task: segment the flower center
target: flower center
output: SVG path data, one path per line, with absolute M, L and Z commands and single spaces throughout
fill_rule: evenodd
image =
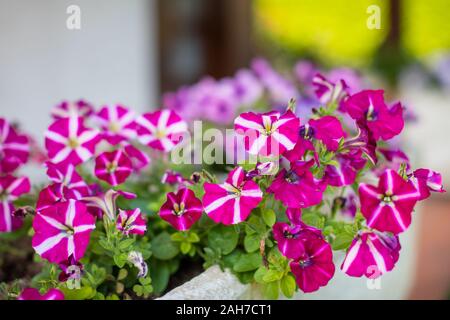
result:
M 119 133 L 121 129 L 121 127 L 119 123 L 115 121 L 114 121 L 109 124 L 109 130 L 114 133 Z
M 300 267 L 304 268 L 307 267 L 311 266 L 313 263 L 313 261 L 309 258 L 305 258 L 307 259 L 299 260 L 299 263 Z
M 286 174 L 285 179 L 286 181 L 290 183 L 295 183 L 299 181 L 300 179 L 300 177 L 295 173 L 296 172 L 290 171 Z
M 66 231 L 65 229 L 66 234 L 71 235 L 75 234 L 74 233 L 74 228 L 70 226 L 66 226 L 68 225 L 64 226 L 66 227 Z
M 109 172 L 107 173 L 113 173 L 117 168 L 117 164 L 114 162 L 110 162 L 112 163 L 108 163 L 106 166 L 106 170 Z
M 68 147 L 72 148 L 70 149 L 75 149 L 80 145 L 77 139 L 75 138 L 69 138 L 67 143 Z
M 393 201 L 392 197 L 393 196 L 389 194 L 385 194 L 384 196 L 383 194 L 382 201 L 385 203 L 389 203 Z
M 166 137 L 166 135 L 165 131 L 161 129 L 157 129 L 154 134 L 157 139 L 161 139 Z
M 176 216 L 180 216 L 184 214 L 186 210 L 184 201 L 183 203 L 182 201 L 180 204 L 176 203 L 173 206 L 173 212 Z
M 373 121 L 377 119 L 378 114 L 375 110 L 371 102 L 369 106 L 369 107 L 366 113 L 366 119 L 369 121 Z
M 307 124 L 308 125 L 305 125 L 301 126 L 299 135 L 304 138 L 306 140 L 311 140 L 313 138 L 314 134 L 314 129 Z

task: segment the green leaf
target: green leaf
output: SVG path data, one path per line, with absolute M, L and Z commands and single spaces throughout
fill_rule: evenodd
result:
M 275 270 L 268 270 L 264 276 L 263 277 L 263 281 L 266 282 L 270 282 L 280 280 L 283 276 L 283 272 L 282 272 Z
M 175 257 L 179 252 L 179 246 L 172 241 L 170 234 L 166 232 L 162 232 L 154 238 L 151 242 L 152 251 L 155 258 L 162 260 L 169 260 Z
M 153 287 L 156 294 L 161 294 L 166 288 L 168 284 L 170 276 L 170 267 L 169 262 L 152 259 L 150 263 L 150 274 L 152 281 Z
M 262 258 L 258 251 L 254 253 L 250 253 L 244 254 L 241 255 L 236 263 L 232 269 L 236 272 L 245 272 L 254 270 L 261 266 L 262 262 Z
M 126 278 L 128 274 L 128 271 L 125 269 L 120 269 L 117 277 L 117 280 L 122 280 Z
M 65 300 L 84 300 L 93 298 L 96 294 L 96 291 L 92 288 L 88 286 L 84 286 L 79 289 L 70 289 L 64 286 L 60 288 L 64 295 Z
M 252 214 L 245 224 L 245 230 L 246 234 L 252 234 L 257 233 L 261 235 L 265 233 L 267 228 L 265 223 L 261 217 L 256 214 Z M 258 208 L 253 211 L 259 212 L 258 211 L 260 210 Z
M 302 221 L 308 225 L 316 227 L 320 229 L 322 229 L 324 228 L 325 218 L 319 214 L 318 213 L 311 212 L 307 213 L 304 213 L 302 216 Z
M 128 249 L 135 241 L 135 239 L 133 238 L 128 238 L 130 239 L 126 239 L 120 242 L 118 247 L 120 248 L 118 249 L 124 250 Z
M 276 220 L 276 215 L 274 210 L 272 209 L 265 209 L 262 213 L 262 217 L 267 226 L 271 227 L 275 224 Z
M 197 233 L 193 232 L 190 232 L 188 236 L 188 241 L 192 243 L 196 243 L 200 242 L 200 239 Z
M 281 279 L 280 286 L 282 292 L 286 297 L 290 298 L 294 295 L 296 286 L 296 283 L 294 277 L 290 275 L 286 275 Z
M 189 242 L 182 242 L 180 246 L 180 249 L 183 254 L 187 254 L 191 250 L 192 244 Z
M 213 248 L 216 250 L 220 249 L 221 253 L 225 255 L 230 253 L 234 250 L 238 243 L 239 238 L 239 234 L 235 232 L 232 227 L 228 227 L 220 225 L 211 229 L 208 235 L 208 239 L 209 247 Z
M 265 284 L 263 287 L 263 295 L 268 299 L 274 300 L 278 299 L 279 295 L 279 281 L 276 281 Z
M 113 259 L 115 263 L 119 268 L 123 268 L 126 262 L 127 262 L 127 258 L 128 258 L 127 254 L 121 253 L 117 254 L 116 253 L 113 257 Z
M 265 275 L 269 270 L 264 266 L 260 266 L 257 270 L 254 275 L 254 280 L 258 283 L 263 284 L 265 283 L 264 279 L 263 279 Z
M 258 250 L 260 245 L 260 239 L 258 234 L 249 234 L 251 235 L 246 235 L 244 239 L 244 247 L 246 251 L 250 253 Z
M 350 245 L 353 240 L 353 235 L 346 232 L 341 232 L 343 233 L 338 234 L 334 240 L 332 244 L 333 251 L 334 250 L 340 250 L 347 249 Z

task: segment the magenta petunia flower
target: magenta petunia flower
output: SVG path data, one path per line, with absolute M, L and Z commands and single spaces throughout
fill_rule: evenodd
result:
M 274 238 L 277 242 L 278 248 L 282 254 L 286 257 L 290 259 L 297 259 L 301 257 L 305 254 L 304 242 L 313 239 L 319 239 L 323 238 L 320 230 L 302 223 L 292 226 L 286 223 L 278 222 L 273 226 L 273 232 Z
M 47 175 L 51 181 L 52 181 L 56 184 L 60 184 L 64 186 L 75 194 L 75 198 L 79 199 L 84 196 L 88 196 L 90 193 L 90 188 L 82 178 L 77 172 L 75 167 L 71 164 L 64 165 L 62 164 L 55 164 L 51 162 L 46 162 L 45 164 L 47 168 Z
M 89 116 L 93 113 L 94 109 L 92 105 L 86 101 L 82 100 L 77 101 L 73 102 L 68 101 L 64 101 L 59 104 L 52 109 L 51 114 L 54 119 L 62 119 L 72 117 L 80 117 L 84 118 Z
M 121 149 L 115 151 L 109 152 L 104 152 L 95 158 L 95 173 L 96 177 L 108 183 L 113 186 L 116 186 L 124 182 L 128 178 L 132 171 L 132 165 L 131 161 Z
M 366 184 L 360 184 L 359 191 L 361 206 L 361 211 L 367 221 L 368 226 L 383 232 L 391 232 L 395 234 L 401 233 L 407 229 L 411 222 L 411 213 L 419 197 L 419 193 L 413 185 L 403 179 L 395 170 L 387 169 L 380 177 L 379 182 L 377 187 Z
M 229 173 L 228 177 L 223 184 L 204 183 L 205 194 L 203 198 L 204 209 L 210 218 L 217 223 L 222 223 L 226 225 L 236 224 L 246 220 L 252 210 L 261 202 L 263 194 L 258 185 L 253 181 L 245 179 L 246 174 L 242 167 L 238 167 Z
M 314 164 L 314 160 L 308 161 L 297 161 L 291 164 L 291 170 L 282 169 L 278 174 L 270 186 L 267 190 L 269 193 L 273 193 L 276 199 L 282 202 L 287 208 L 305 208 L 319 204 L 322 200 L 323 193 L 326 187 L 326 183 L 316 180 L 309 169 Z
M 61 163 L 77 165 L 88 160 L 94 155 L 96 146 L 100 139 L 100 136 L 97 130 L 86 128 L 83 123 L 83 118 L 70 117 L 58 120 L 50 125 L 45 135 L 45 144 L 49 157 L 53 163 Z
M 303 223 L 301 217 L 302 219 L 302 210 L 299 208 L 287 208 L 286 211 L 286 215 L 288 219 L 292 224 L 296 225 L 300 225 Z
M 66 202 L 59 203 L 38 212 L 33 221 L 33 228 L 35 233 L 32 239 L 32 245 L 36 252 L 42 257 L 53 263 L 59 263 L 68 259 L 72 255 L 76 261 L 80 260 L 83 256 L 88 245 L 91 231 L 95 228 L 95 219 L 87 210 L 86 205 L 81 202 L 71 199 Z
M 353 241 L 347 252 L 346 256 L 341 266 L 342 271 L 350 276 L 357 277 L 365 276 L 368 278 L 375 278 L 393 269 L 399 257 L 400 245 L 398 237 L 376 232 L 369 232 L 367 231 L 357 236 Z
M 120 105 L 114 106 L 105 106 L 101 108 L 96 115 L 96 119 L 100 124 L 102 131 L 103 138 L 111 144 L 115 145 L 121 142 L 126 141 L 135 137 L 136 136 L 136 132 L 135 113 Z
M 299 258 L 294 261 L 290 262 L 290 268 L 296 279 L 296 282 L 299 288 L 305 293 L 317 291 L 321 287 L 326 285 L 333 276 L 335 271 L 331 247 L 324 239 L 313 239 L 315 238 L 304 241 L 304 254 Z
M 159 213 L 160 217 L 172 225 L 176 229 L 180 231 L 188 230 L 201 217 L 203 209 L 201 201 L 197 198 L 192 190 L 186 188 L 182 188 L 177 193 L 171 192 L 167 194 L 167 201 L 162 206 Z
M 169 110 L 159 110 L 159 111 L 144 114 L 136 119 L 138 126 L 137 133 L 138 131 L 138 138 L 141 143 L 155 149 L 167 152 L 171 151 L 181 140 L 183 134 L 188 130 L 187 123 L 181 119 L 179 115 L 173 111 Z
M 122 147 L 125 153 L 131 161 L 132 165 L 134 171 L 138 172 L 148 166 L 151 160 L 147 154 L 141 150 L 137 148 L 131 144 L 126 144 Z
M 351 150 L 350 152 L 343 154 L 337 154 L 336 157 L 338 165 L 330 165 L 326 166 L 325 171 L 325 178 L 324 178 L 329 185 L 337 187 L 345 186 L 353 184 L 359 171 L 365 166 L 367 160 L 362 157 L 362 150 Z
M 70 199 L 78 200 L 82 198 L 82 197 L 79 193 L 75 192 L 67 187 L 61 183 L 54 183 L 44 188 L 40 191 L 36 205 L 36 210 L 39 211 L 46 208 L 54 205 L 57 203 L 68 201 Z
M 147 229 L 146 222 L 142 216 L 140 209 L 137 208 L 132 210 L 119 210 L 119 214 L 117 220 L 116 226 L 119 231 L 126 235 L 133 234 L 144 235 Z
M 11 175 L 7 175 L 5 176 L 0 176 L 0 232 L 10 232 L 16 230 L 22 226 L 22 219 L 13 215 L 13 213 L 15 210 L 13 203 L 17 199 L 23 194 L 30 192 L 30 182 L 28 178 L 24 177 L 17 178 Z
M 166 184 L 173 185 L 177 185 L 185 182 L 187 180 L 178 172 L 177 172 L 170 170 L 166 170 L 161 179 L 161 183 Z
M 339 148 L 339 140 L 344 137 L 344 132 L 342 126 L 340 122 L 336 117 L 330 116 L 324 116 L 318 119 L 312 119 L 308 121 L 309 128 L 305 128 L 305 132 L 302 132 L 303 127 L 300 131 L 304 139 L 309 138 L 314 138 L 322 141 L 326 146 L 328 150 L 335 151 Z
M 321 74 L 316 74 L 312 80 L 312 84 L 315 88 L 315 93 L 317 97 L 322 104 L 326 105 L 330 103 L 338 103 L 347 96 L 347 91 L 348 87 L 346 83 L 343 79 L 339 79 L 336 83 L 334 83 L 327 79 Z
M 38 289 L 32 288 L 25 288 L 21 293 L 17 299 L 20 300 L 64 300 L 64 296 L 63 292 L 58 289 L 53 288 L 47 291 L 45 294 L 41 295 Z
M 288 111 L 282 115 L 278 112 L 271 112 L 260 114 L 251 112 L 243 113 L 235 119 L 235 131 L 239 134 L 245 134 L 245 148 L 251 155 L 272 156 L 277 156 L 288 150 L 293 149 L 298 139 L 298 132 L 300 121 L 291 111 Z
M 389 109 L 384 100 L 384 92 L 381 90 L 365 90 L 348 97 L 345 101 L 345 110 L 353 119 L 357 120 L 359 126 L 366 126 L 371 132 L 376 140 L 380 139 L 388 140 L 399 134 L 402 130 L 404 126 L 403 113 L 403 109 L 400 103 L 395 104 L 395 105 Z
M 409 175 L 409 179 L 417 189 L 420 194 L 419 201 L 427 198 L 431 195 L 430 191 L 437 192 L 441 193 L 446 192 L 443 187 L 442 180 L 442 176 L 437 172 L 427 169 L 420 168 L 416 170 L 411 174 Z
M 372 134 L 366 127 L 362 126 L 357 128 L 358 131 L 356 136 L 352 138 L 345 140 L 345 141 L 342 147 L 343 150 L 358 151 L 362 151 L 367 158 L 374 164 L 376 164 L 378 160 L 376 152 L 377 148 L 377 142 Z
M 11 173 L 15 170 L 21 165 L 26 163 L 28 161 L 30 150 L 29 142 L 27 136 L 19 134 L 16 131 L 4 118 L 0 118 L 0 173 L 4 174 L 7 173 Z

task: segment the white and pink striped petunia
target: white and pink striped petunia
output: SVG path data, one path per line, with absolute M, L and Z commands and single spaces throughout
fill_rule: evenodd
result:
M 132 210 L 119 210 L 119 214 L 117 219 L 116 228 L 120 231 L 125 235 L 134 234 L 143 235 L 147 229 L 146 222 L 142 216 L 140 209 L 137 208 Z
M 183 231 L 190 229 L 195 222 L 200 219 L 203 211 L 202 203 L 195 195 L 193 191 L 187 188 L 181 188 L 177 193 L 171 192 L 167 194 L 167 201 L 161 206 L 159 214 L 161 218 L 171 224 L 176 230 Z
M 100 140 L 100 136 L 97 130 L 91 129 L 84 126 L 82 117 L 70 117 L 55 121 L 54 123 L 50 125 L 45 135 L 45 145 L 49 157 L 53 163 L 60 163 L 77 165 L 90 159 L 95 152 L 95 147 Z
M 350 276 L 357 277 L 365 276 L 369 278 L 373 279 L 393 269 L 399 257 L 400 245 L 398 240 L 398 236 L 390 236 L 386 234 L 371 232 L 367 231 L 357 236 L 353 241 L 347 252 L 346 256 L 341 266 L 342 271 Z
M 30 148 L 28 139 L 25 135 L 21 135 L 17 133 L 15 129 L 4 119 L 0 117 L 0 173 L 11 173 L 15 170 L 21 165 L 27 162 L 28 160 Z
M 115 151 L 109 152 L 104 152 L 97 157 L 95 161 L 95 175 L 100 179 L 108 183 L 113 186 L 116 186 L 124 182 L 128 178 L 132 171 L 132 165 L 131 161 L 123 151 L 119 149 Z
M 45 164 L 47 168 L 47 175 L 51 181 L 57 184 L 60 184 L 72 191 L 76 198 L 79 199 L 90 194 L 90 189 L 86 182 L 82 178 L 77 172 L 75 167 L 71 164 L 64 165 L 60 164 L 55 164 L 51 162 L 46 162 Z
M 391 232 L 395 234 L 401 233 L 407 229 L 411 222 L 411 214 L 417 201 L 421 195 L 412 184 L 406 181 L 394 170 L 388 169 L 380 176 L 379 182 L 377 187 L 366 184 L 360 184 L 359 191 L 361 206 L 361 211 L 367 222 L 368 226 L 383 232 Z
M 298 140 L 300 121 L 291 111 L 288 111 L 282 115 L 278 112 L 270 112 L 262 114 L 250 112 L 243 113 L 235 119 L 234 125 L 236 133 L 245 135 L 245 148 L 251 155 L 272 156 L 278 156 L 287 150 L 292 150 Z
M 24 177 L 17 178 L 11 175 L 7 175 L 0 178 L 0 232 L 10 232 L 15 230 L 21 227 L 22 221 L 20 218 L 13 216 L 14 208 L 13 202 L 17 199 L 23 194 L 30 192 L 30 182 L 28 178 Z
M 151 113 L 146 113 L 136 119 L 138 126 L 137 132 L 139 141 L 143 144 L 155 149 L 167 152 L 171 151 L 181 140 L 183 135 L 188 129 L 187 123 L 181 119 L 179 115 L 173 111 L 169 110 L 162 110 Z
M 208 216 L 217 223 L 222 223 L 226 225 L 236 224 L 246 220 L 252 210 L 261 202 L 263 194 L 258 185 L 253 181 L 249 180 L 245 180 L 246 173 L 242 167 L 238 167 L 229 173 L 227 180 L 222 184 L 204 183 L 205 194 L 203 200 L 204 209 Z
M 62 119 L 72 117 L 88 117 L 93 113 L 94 109 L 91 104 L 84 100 L 79 100 L 74 102 L 68 101 L 64 101 L 59 104 L 52 109 L 51 114 L 54 119 Z
M 106 106 L 102 107 L 96 115 L 96 119 L 99 123 L 102 129 L 103 138 L 111 144 L 114 145 L 118 144 L 118 143 L 132 139 L 136 136 L 136 132 L 135 113 L 124 107 L 120 105 L 114 106 Z
M 53 263 L 59 263 L 68 259 L 72 255 L 76 262 L 82 258 L 89 243 L 90 233 L 95 227 L 95 219 L 87 210 L 86 205 L 81 202 L 72 199 L 68 201 L 56 204 L 40 211 L 36 215 L 33 221 L 33 228 L 35 233 L 32 239 L 32 245 L 37 254 Z

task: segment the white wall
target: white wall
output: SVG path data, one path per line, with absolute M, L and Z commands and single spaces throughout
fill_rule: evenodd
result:
M 50 122 L 49 111 L 55 104 L 64 99 L 75 99 L 84 98 L 97 105 L 113 103 L 122 103 L 140 111 L 152 108 L 157 100 L 156 26 L 155 0 L 0 0 L 0 116 L 19 121 L 27 131 L 40 137 L 43 144 L 43 132 Z M 65 11 L 69 5 L 78 5 L 81 9 L 81 30 L 70 30 L 65 26 L 68 15 Z

